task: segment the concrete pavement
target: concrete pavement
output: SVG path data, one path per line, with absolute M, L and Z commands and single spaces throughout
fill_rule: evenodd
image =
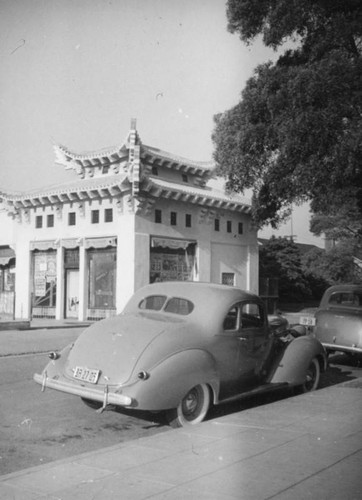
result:
M 5 500 L 75 500 L 150 499 L 161 500 L 196 499 L 221 500 L 232 499 L 251 500 L 278 499 L 359 500 L 362 496 L 362 378 L 303 395 L 293 397 L 210 420 L 189 429 L 170 430 L 158 435 L 139 439 L 0 477 L 0 499 Z M 0 334 L 0 354 L 7 339 Z M 56 333 L 49 330 L 46 334 L 54 341 Z M 37 338 L 37 331 L 28 336 Z M 66 342 L 63 336 L 60 342 Z
M 129 499 L 134 500 L 153 499 L 157 500 L 198 499 L 219 500 L 243 499 L 247 500 L 278 499 L 359 500 L 362 496 L 362 420 L 361 415 L 362 379 L 250 409 L 202 423 L 189 429 L 170 430 L 164 433 L 92 452 L 0 477 L 0 499 L 42 500 Z

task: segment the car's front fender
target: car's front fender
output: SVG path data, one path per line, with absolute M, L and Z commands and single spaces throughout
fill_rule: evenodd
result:
M 184 351 L 178 352 L 163 360 L 146 373 L 146 377 L 127 387 L 124 387 L 124 392 L 131 396 L 133 401 L 133 407 L 142 410 L 158 411 L 177 407 L 180 402 L 190 389 L 196 385 L 204 383 L 209 385 L 213 391 L 214 395 L 218 395 L 219 385 L 219 378 L 215 360 L 207 351 L 200 349 L 190 349 Z
M 289 343 L 280 359 L 272 372 L 269 382 L 272 383 L 287 383 L 291 385 L 299 385 L 304 383 L 306 374 L 309 366 L 312 359 L 316 357 L 320 363 L 321 371 L 325 371 L 327 364 L 327 359 L 325 351 L 321 343 L 315 338 L 309 336 L 297 337 Z

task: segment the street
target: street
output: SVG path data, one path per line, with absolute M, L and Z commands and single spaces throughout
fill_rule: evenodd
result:
M 116 444 L 125 441 L 167 430 L 167 426 L 153 421 L 151 415 L 142 416 L 137 418 L 112 411 L 106 411 L 100 414 L 85 406 L 80 398 L 49 390 L 42 392 L 40 387 L 32 379 L 33 373 L 41 371 L 47 361 L 47 357 L 43 354 L 32 355 L 12 356 L 0 358 L 0 417 L 1 421 L 0 438 L 0 475 L 60 459 L 84 452 Z
M 161 415 L 138 413 L 131 415 L 118 411 L 106 411 L 100 414 L 84 405 L 79 398 L 52 390 L 41 391 L 41 387 L 33 382 L 32 377 L 35 372 L 41 372 L 47 361 L 46 354 L 31 354 L 0 357 L 0 416 L 1 420 L 0 441 L 0 475 L 39 465 L 78 454 L 106 447 L 169 430 Z M 362 369 L 342 355 L 335 355 L 330 358 L 330 367 L 327 373 L 322 376 L 321 388 L 359 378 L 362 374 Z M 231 404 L 214 407 L 209 413 L 209 419 L 270 403 L 290 396 L 289 390 L 251 398 Z

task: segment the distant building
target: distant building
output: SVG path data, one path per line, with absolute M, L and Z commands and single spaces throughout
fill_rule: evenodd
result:
M 107 317 L 120 312 L 134 291 L 145 284 L 158 280 L 184 280 L 207 281 L 230 284 L 258 292 L 258 254 L 257 231 L 251 226 L 250 205 L 243 197 L 231 197 L 209 185 L 214 173 L 214 165 L 185 159 L 143 144 L 139 138 L 134 120 L 124 143 L 114 148 L 83 154 L 71 152 L 63 146 L 55 146 L 56 163 L 74 171 L 74 181 L 23 193 L 0 193 L 0 205 L 13 219 L 13 241 L 9 242 L 16 253 L 15 294 L 15 318 L 42 317 L 88 319 L 92 320 Z

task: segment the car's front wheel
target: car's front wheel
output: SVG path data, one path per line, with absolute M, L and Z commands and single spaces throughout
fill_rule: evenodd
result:
M 169 424 L 173 427 L 182 427 L 199 423 L 203 421 L 209 409 L 210 403 L 210 392 L 208 386 L 205 384 L 201 384 L 192 388 L 186 395 L 179 404 L 178 407 L 167 412 L 167 417 Z
M 319 384 L 320 378 L 321 368 L 320 370 L 320 365 L 317 358 L 313 358 L 310 363 L 307 370 L 306 375 L 305 381 L 301 387 L 300 385 L 300 392 L 305 393 L 310 392 L 316 390 Z

